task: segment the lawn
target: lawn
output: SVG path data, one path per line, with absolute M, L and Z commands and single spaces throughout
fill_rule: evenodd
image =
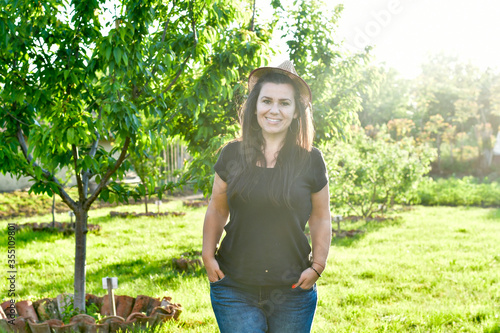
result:
M 343 228 L 361 228 L 366 232 L 354 238 L 333 239 L 327 268 L 318 284 L 320 300 L 312 332 L 500 332 L 500 210 L 479 208 L 417 207 L 413 210 L 397 212 L 399 218 L 382 222 L 343 222 Z M 87 292 L 104 296 L 101 279 L 107 276 L 117 276 L 119 285 L 116 294 L 136 295 L 141 294 L 157 297 L 171 296 L 173 302 L 181 303 L 184 309 L 179 321 L 170 323 L 164 328 L 163 332 L 218 332 L 209 301 L 209 287 L 203 269 L 183 273 L 173 268 L 172 259 L 180 257 L 182 253 L 200 251 L 202 242 L 201 233 L 205 208 L 183 208 L 182 201 L 173 201 L 161 206 L 162 211 L 185 211 L 186 215 L 178 217 L 146 218 L 109 218 L 110 210 L 142 211 L 144 206 L 134 205 L 91 210 L 89 222 L 103 227 L 99 233 L 89 233 L 87 244 Z M 73 237 L 47 232 L 35 233 L 23 229 L 16 234 L 18 270 L 16 285 L 19 300 L 54 297 L 63 292 L 72 292 L 74 245 Z M 41 217 L 19 218 L 0 221 L 2 244 L 7 244 L 6 223 L 51 222 L 51 215 Z M 57 219 L 63 223 L 68 219 L 67 214 L 60 214 Z M 6 279 L 2 279 L 0 289 L 7 290 Z M 4 301 L 8 299 L 5 291 L 2 296 Z M 7 258 L 3 259 L 5 272 Z

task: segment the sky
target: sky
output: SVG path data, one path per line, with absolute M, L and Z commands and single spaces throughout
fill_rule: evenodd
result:
M 470 61 L 483 70 L 489 67 L 500 69 L 500 0 L 494 0 L 332 0 L 324 0 L 331 8 L 340 3 L 344 3 L 344 9 L 339 22 L 339 29 L 335 36 L 344 41 L 345 47 L 353 51 L 363 50 L 365 46 L 372 45 L 376 61 L 398 70 L 403 77 L 414 78 L 420 73 L 420 65 L 428 59 L 429 55 L 441 52 L 452 55 L 456 55 L 464 62 Z M 277 55 L 271 63 L 280 62 L 284 55 Z

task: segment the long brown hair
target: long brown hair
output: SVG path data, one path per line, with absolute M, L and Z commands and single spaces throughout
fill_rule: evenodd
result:
M 263 149 L 265 149 L 265 141 L 262 134 L 262 130 L 257 121 L 256 110 L 257 101 L 262 87 L 265 83 L 288 84 L 293 85 L 297 117 L 292 122 L 287 132 L 284 143 L 278 154 L 276 162 L 277 174 L 272 180 L 269 195 L 274 204 L 284 203 L 288 208 L 292 208 L 291 197 L 292 184 L 303 169 L 310 163 L 309 152 L 311 151 L 314 132 L 310 105 L 304 105 L 300 98 L 300 92 L 297 83 L 288 76 L 277 73 L 270 73 L 260 78 L 254 86 L 240 112 L 241 135 L 239 141 L 241 141 L 239 157 L 232 169 L 231 176 L 228 180 L 228 197 L 244 193 L 250 190 L 257 174 L 258 166 L 267 167 Z

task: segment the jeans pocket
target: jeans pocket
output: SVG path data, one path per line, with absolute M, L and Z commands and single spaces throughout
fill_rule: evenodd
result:
M 301 288 L 303 287 L 297 286 L 295 289 L 302 292 L 309 292 L 314 290 L 316 286 L 316 284 L 314 284 L 311 288 L 305 289 Z
M 210 282 L 209 280 L 210 286 L 212 286 L 220 284 L 226 280 L 227 276 L 226 274 L 225 276 L 217 281 L 213 282 Z

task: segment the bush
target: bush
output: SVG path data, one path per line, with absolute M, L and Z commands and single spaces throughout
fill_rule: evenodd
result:
M 417 200 L 417 186 L 424 176 L 430 169 L 430 162 L 434 155 L 434 150 L 423 146 L 416 146 L 411 138 L 404 138 L 399 141 L 392 140 L 387 134 L 381 133 L 374 139 L 367 136 L 362 132 L 355 132 L 351 142 L 341 142 L 332 147 L 325 147 L 325 160 L 328 165 L 332 206 L 339 210 L 347 206 L 355 213 L 364 217 L 370 216 L 377 210 L 379 205 L 386 206 L 391 206 L 395 203 L 409 204 Z
M 471 206 L 494 207 L 500 206 L 500 184 L 497 182 L 488 183 L 487 179 L 482 182 L 471 176 L 460 179 L 456 178 L 451 178 L 434 180 L 430 178 L 420 184 L 418 188 L 418 194 L 420 203 L 424 205 L 438 205 L 461 206 Z

